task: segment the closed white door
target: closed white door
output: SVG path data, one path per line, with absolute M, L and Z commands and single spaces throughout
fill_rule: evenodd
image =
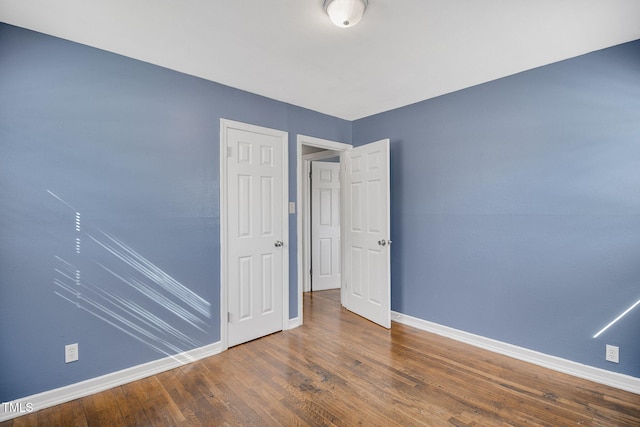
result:
M 311 234 L 312 258 L 312 290 L 315 291 L 339 288 L 341 275 L 340 244 L 340 163 L 313 161 L 312 166 L 312 172 L 311 191 L 312 195 Z
M 343 268 L 344 300 L 346 308 L 386 328 L 390 328 L 390 246 L 389 153 L 389 140 L 385 139 L 346 151 L 343 157 L 345 161 L 344 186 L 345 220 L 343 237 L 346 241 Z
M 221 129 L 222 142 L 225 148 L 221 153 L 226 155 L 226 197 L 221 199 L 225 211 L 223 239 L 227 246 L 220 249 L 226 259 L 225 269 L 227 297 L 227 337 L 228 347 L 264 336 L 283 329 L 283 294 L 288 286 L 286 279 L 287 258 L 286 229 L 287 214 L 285 176 L 287 133 L 223 120 Z

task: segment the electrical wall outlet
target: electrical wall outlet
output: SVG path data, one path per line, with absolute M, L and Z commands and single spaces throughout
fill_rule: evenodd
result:
M 77 342 L 73 344 L 67 345 L 65 347 L 65 363 L 68 363 L 76 361 L 79 359 L 78 346 Z
M 619 363 L 619 347 L 611 345 L 606 345 L 606 360 L 610 362 L 617 363 Z

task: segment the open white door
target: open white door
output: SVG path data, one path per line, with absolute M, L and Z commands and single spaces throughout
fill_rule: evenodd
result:
M 311 187 L 312 201 L 311 205 L 312 211 L 311 218 L 312 274 L 312 289 L 316 291 L 340 288 L 340 244 L 341 231 L 340 226 L 340 163 L 313 161 L 312 166 L 312 180 Z
M 390 328 L 390 209 L 389 186 L 389 140 L 386 139 L 347 150 L 343 155 L 343 201 L 345 220 L 343 224 L 343 286 L 344 304 L 347 309 L 386 328 Z

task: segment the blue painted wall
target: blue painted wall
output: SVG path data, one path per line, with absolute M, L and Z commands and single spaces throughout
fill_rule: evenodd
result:
M 345 142 L 363 143 L 387 137 L 392 139 L 392 307 L 396 311 L 568 359 L 640 377 L 640 306 L 596 340 L 592 336 L 640 296 L 640 42 L 623 45 L 361 120 L 352 123 L 130 59 L 0 23 L 0 367 L 0 402 L 14 399 L 112 372 L 219 340 L 219 121 L 221 117 L 289 131 L 290 200 L 295 200 L 295 140 L 298 133 Z M 290 316 L 296 317 L 295 216 L 290 216 Z M 603 362 L 605 342 L 621 346 L 621 362 L 618 366 Z M 80 361 L 66 365 L 62 361 L 64 344 L 80 343 Z
M 219 118 L 226 118 L 289 131 L 290 200 L 296 200 L 295 169 L 296 133 L 349 143 L 352 123 L 141 62 L 0 23 L 0 367 L 0 401 L 6 401 L 63 386 L 216 342 L 220 339 L 219 308 Z M 297 317 L 295 216 L 291 216 L 290 241 L 291 267 L 290 316 Z M 79 343 L 80 361 L 65 366 L 63 356 L 64 344 Z
M 409 315 L 581 363 L 640 377 L 640 305 L 595 340 L 592 336 L 640 298 L 640 40 L 537 69 L 353 122 L 353 142 L 357 145 L 387 137 L 391 138 L 392 258 L 392 309 Z M 605 343 L 620 346 L 620 365 L 604 361 Z

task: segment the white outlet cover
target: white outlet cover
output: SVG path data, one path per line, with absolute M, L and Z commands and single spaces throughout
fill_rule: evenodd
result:
M 615 363 L 619 363 L 619 347 L 611 345 L 606 345 L 606 356 L 605 356 L 607 361 Z
M 65 363 L 68 363 L 76 361 L 79 359 L 78 349 L 78 345 L 79 344 L 75 343 L 74 344 L 66 345 L 65 348 Z

